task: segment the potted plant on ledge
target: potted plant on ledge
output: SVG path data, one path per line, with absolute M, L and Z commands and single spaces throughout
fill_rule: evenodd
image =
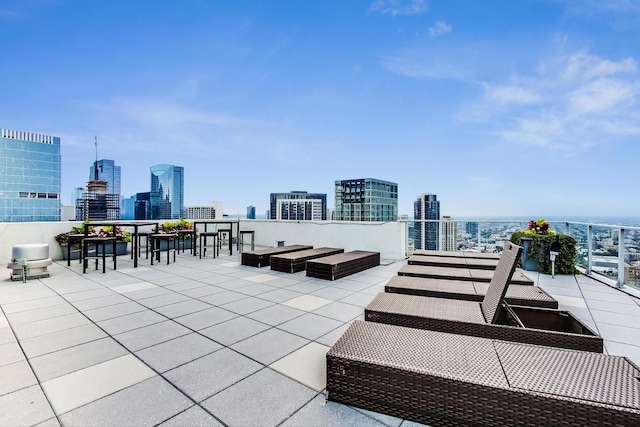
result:
M 539 271 L 546 274 L 551 274 L 552 266 L 550 255 L 550 251 L 551 245 L 555 242 L 560 243 L 560 250 L 558 255 L 555 260 L 555 273 L 560 274 L 575 274 L 575 261 L 577 253 L 576 242 L 574 238 L 568 235 L 554 232 L 544 218 L 536 221 L 530 221 L 527 230 L 514 232 L 511 237 L 510 241 L 523 247 L 523 254 L 521 260 L 521 267 L 526 270 L 531 271 Z
M 91 227 L 88 232 L 88 237 L 107 237 L 114 236 L 117 238 L 116 249 L 116 255 L 123 255 L 127 254 L 127 250 L 128 244 L 131 240 L 131 233 L 123 230 L 119 227 L 105 226 L 97 230 L 95 227 Z M 71 231 L 61 233 L 55 236 L 55 240 L 62 248 L 63 259 L 66 260 L 67 254 L 67 247 L 69 243 L 69 235 L 84 234 L 84 224 L 82 225 L 72 227 Z M 71 253 L 71 259 L 78 259 L 79 256 L 80 242 L 74 243 L 75 248 Z M 111 247 L 107 246 L 106 250 L 108 255 L 112 251 Z

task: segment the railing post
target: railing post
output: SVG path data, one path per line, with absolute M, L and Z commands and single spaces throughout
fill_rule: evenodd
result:
M 592 225 L 588 225 L 587 234 L 587 268 L 586 272 L 587 274 L 591 274 L 593 265 L 592 253 L 593 243 L 593 232 Z
M 481 222 L 478 222 L 477 225 L 478 225 L 477 230 L 477 241 L 478 251 L 480 254 L 481 250 Z
M 618 256 L 618 276 L 616 284 L 616 287 L 620 288 L 624 287 L 625 273 L 625 264 L 624 260 L 625 250 L 625 232 L 624 228 L 620 228 L 619 233 Z

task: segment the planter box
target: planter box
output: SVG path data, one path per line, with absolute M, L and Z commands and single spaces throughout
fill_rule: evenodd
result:
M 128 252 L 128 242 L 116 242 L 116 255 L 120 256 L 121 255 L 126 255 Z M 71 259 L 75 260 L 79 259 L 81 248 L 77 247 L 78 248 L 72 248 L 71 255 Z M 62 249 L 62 254 L 63 260 L 67 260 L 67 245 L 60 245 Z M 106 254 L 112 254 L 112 248 L 109 244 L 106 247 Z M 99 254 L 103 253 L 100 249 Z M 95 251 L 91 250 L 90 252 L 92 253 Z
M 192 245 L 192 239 L 185 239 L 184 244 L 184 248 L 187 249 L 191 249 Z M 161 240 L 160 243 L 160 250 L 162 251 L 166 251 L 167 249 L 167 241 L 165 240 Z M 173 241 L 169 241 L 169 247 L 171 250 L 175 249 L 174 247 L 174 243 Z M 182 246 L 179 247 L 182 249 Z

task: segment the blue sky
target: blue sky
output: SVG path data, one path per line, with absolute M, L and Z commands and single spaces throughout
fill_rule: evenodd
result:
M 122 168 L 122 191 L 125 196 L 150 190 L 149 166 L 166 163 L 185 167 L 185 205 L 200 205 L 220 199 L 227 214 L 246 213 L 246 206 L 255 205 L 259 214 L 268 209 L 269 193 L 297 190 L 327 193 L 330 207 L 334 207 L 334 180 L 370 177 L 399 183 L 399 213 L 412 215 L 414 199 L 427 191 L 438 195 L 443 216 L 637 216 L 640 212 L 637 182 L 640 153 L 640 0 L 579 1 L 371 0 L 302 1 L 296 0 L 127 0 L 0 0 L 0 127 L 48 134 L 62 137 L 63 203 L 70 204 L 71 188 L 85 185 L 94 156 L 94 136 L 98 137 L 100 158 L 114 159 Z

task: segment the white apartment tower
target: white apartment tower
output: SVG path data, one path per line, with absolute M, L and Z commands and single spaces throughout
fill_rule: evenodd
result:
M 440 248 L 439 249 L 443 251 L 457 251 L 457 222 L 453 220 L 450 216 L 443 216 L 439 224 L 439 232 L 440 240 L 439 244 Z

